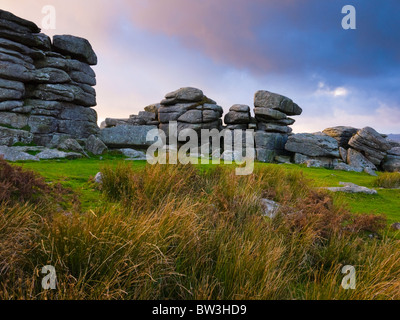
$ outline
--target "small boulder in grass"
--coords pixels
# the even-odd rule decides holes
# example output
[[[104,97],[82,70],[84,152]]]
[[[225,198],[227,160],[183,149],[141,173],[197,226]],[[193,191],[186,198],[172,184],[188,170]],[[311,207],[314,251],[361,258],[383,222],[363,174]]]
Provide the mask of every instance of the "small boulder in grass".
[[[101,172],[98,172],[94,178],[94,182],[97,184],[102,184],[103,182],[103,176]]]
[[[271,219],[274,219],[278,214],[279,210],[281,206],[277,203],[271,200],[267,199],[261,199],[261,203],[264,213],[263,215]]]
[[[400,223],[398,222],[399,223],[394,223],[391,227],[392,229],[396,231],[400,231]]]

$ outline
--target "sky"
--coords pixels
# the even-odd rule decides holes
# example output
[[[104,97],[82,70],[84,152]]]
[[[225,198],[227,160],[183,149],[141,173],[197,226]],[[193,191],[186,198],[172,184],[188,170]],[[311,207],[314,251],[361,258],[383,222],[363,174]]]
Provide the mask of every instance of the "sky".
[[[188,86],[199,88],[228,112],[232,104],[245,104],[253,107],[255,91],[266,90],[284,95],[292,99],[304,109],[303,114],[299,116],[293,128],[295,132],[316,132],[334,126],[373,127],[383,133],[400,133],[400,0],[333,0],[329,1],[313,0],[87,0],[1,0],[0,8],[37,23],[47,35],[70,34],[89,39],[100,61],[94,68],[97,75],[97,110],[100,122],[108,117],[126,118],[141,111],[147,105],[160,102],[167,93]],[[356,30],[342,29],[342,9],[347,4],[356,8]],[[56,14],[56,30],[43,29],[43,8],[46,4],[54,6]]]

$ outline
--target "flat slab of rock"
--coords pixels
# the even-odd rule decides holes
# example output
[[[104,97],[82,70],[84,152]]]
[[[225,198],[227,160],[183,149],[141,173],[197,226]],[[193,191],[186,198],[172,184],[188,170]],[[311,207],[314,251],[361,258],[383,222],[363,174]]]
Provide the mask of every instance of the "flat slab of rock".
[[[337,158],[327,157],[312,157],[304,155],[299,153],[295,153],[294,158],[294,163],[297,164],[304,164],[308,166],[306,167],[323,168],[332,169],[336,167],[339,163],[339,161]]]
[[[83,157],[82,154],[73,152],[65,152],[54,149],[46,149],[41,152],[35,156],[36,159],[43,160],[63,159],[73,160],[74,159],[78,159]]]
[[[284,113],[290,116],[301,115],[303,110],[296,104],[290,99],[284,96],[266,91],[258,91],[255,95],[255,102],[254,104],[256,108],[265,108],[274,109]]]
[[[297,134],[290,136],[287,143],[285,147],[287,151],[296,153],[300,153],[307,156],[316,157],[329,157],[338,158],[340,157],[339,150],[338,142],[333,138],[329,136],[321,134],[322,135],[316,134],[302,133],[304,134]]]
[[[359,186],[355,184],[351,183],[340,182],[340,186],[341,185],[344,187],[340,187],[324,188],[332,192],[336,192],[353,193],[359,193],[371,195],[376,195],[378,192],[376,190],[367,188],[362,186]]]
[[[146,154],[143,152],[128,148],[124,148],[126,149],[121,149],[119,150],[122,154],[128,158],[127,160],[147,160]]]
[[[150,146],[155,142],[146,140],[148,132],[152,130],[157,129],[157,126],[139,126],[121,125],[116,127],[110,128],[101,129],[99,138],[104,142],[104,144],[110,148],[115,148],[146,147]]]
[[[20,161],[35,161],[44,160],[63,159],[67,159],[71,160],[81,158],[83,157],[82,154],[74,152],[66,152],[60,151],[56,149],[50,149],[42,147],[10,147],[0,146],[0,156],[3,156],[5,160],[13,162]],[[30,154],[35,153],[37,154]]]
[[[0,146],[0,156],[4,158],[4,160],[11,161],[11,162],[22,161],[38,161],[37,157],[28,153],[17,148],[13,148],[5,146]]]
[[[287,126],[283,125],[276,124],[272,123],[267,123],[259,122],[258,125],[258,130],[266,131],[267,132],[271,132],[282,133],[287,134],[292,133],[293,129]]]
[[[261,121],[276,120],[280,120],[287,119],[287,115],[284,113],[278,110],[273,109],[271,108],[259,107],[254,109],[255,114],[256,118],[257,119]]]

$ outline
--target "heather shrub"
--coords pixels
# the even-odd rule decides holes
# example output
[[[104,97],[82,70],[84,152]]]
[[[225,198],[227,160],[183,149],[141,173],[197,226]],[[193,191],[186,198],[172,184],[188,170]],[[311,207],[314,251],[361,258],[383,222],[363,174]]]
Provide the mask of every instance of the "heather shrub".
[[[33,171],[25,170],[18,166],[13,166],[9,164],[4,160],[0,158],[0,203],[11,202],[27,202],[25,201],[37,202],[45,193],[49,191],[49,188],[44,179],[34,172]]]

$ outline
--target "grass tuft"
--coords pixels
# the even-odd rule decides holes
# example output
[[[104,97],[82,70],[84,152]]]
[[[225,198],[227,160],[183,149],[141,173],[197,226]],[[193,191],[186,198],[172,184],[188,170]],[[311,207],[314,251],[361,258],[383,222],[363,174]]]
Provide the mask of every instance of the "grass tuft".
[[[384,188],[399,188],[400,186],[400,172],[394,172],[392,173],[386,172],[381,174],[380,174],[378,178],[374,181],[374,186]]]

